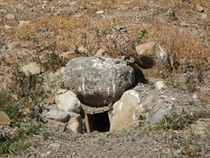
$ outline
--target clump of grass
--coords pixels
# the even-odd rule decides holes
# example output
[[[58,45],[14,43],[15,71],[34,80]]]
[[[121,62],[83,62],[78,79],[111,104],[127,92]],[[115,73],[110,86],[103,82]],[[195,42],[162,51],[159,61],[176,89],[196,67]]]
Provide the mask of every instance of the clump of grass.
[[[10,128],[18,127],[18,134],[13,137],[9,134],[4,137],[0,137],[0,154],[5,155],[10,154],[14,154],[25,149],[33,144],[33,142],[29,141],[30,137],[34,134],[38,134],[42,126],[41,124],[41,120],[39,112],[39,103],[46,96],[36,75],[31,75],[27,76],[20,72],[17,72],[14,80],[13,81],[13,86],[6,90],[1,89],[0,94],[0,110],[6,113],[10,117],[11,121]],[[24,109],[28,109],[28,113],[24,113]]]
[[[205,118],[210,116],[210,112],[208,111],[202,111],[190,113],[184,111],[180,114],[175,113],[177,112],[173,112],[173,113],[169,115],[164,117],[160,122],[154,123],[142,122],[144,123],[140,124],[140,129],[145,130],[161,130],[159,129],[167,130],[171,129],[172,130],[181,130],[187,127],[194,122],[200,118]]]

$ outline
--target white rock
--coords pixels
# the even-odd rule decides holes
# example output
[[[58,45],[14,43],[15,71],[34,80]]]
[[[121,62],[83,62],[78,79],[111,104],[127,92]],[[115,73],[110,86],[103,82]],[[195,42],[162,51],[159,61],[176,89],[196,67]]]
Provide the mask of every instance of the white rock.
[[[25,73],[26,76],[29,76],[29,74],[33,75],[40,74],[41,73],[41,69],[39,65],[37,63],[33,62],[29,64],[22,67],[21,70],[21,71]]]
[[[19,21],[19,27],[21,27],[25,25],[28,25],[30,21],[26,21],[23,20]]]
[[[117,101],[113,106],[113,115],[110,122],[110,131],[114,131],[123,129],[124,128],[128,127],[128,126],[131,122],[136,120],[137,119],[136,112],[138,113],[140,106],[140,96],[138,92],[134,90],[129,90],[125,92],[124,92],[120,100]]]
[[[57,94],[55,98],[55,102],[57,103],[59,109],[62,110],[66,112],[71,112],[80,113],[81,108],[79,99],[77,97],[75,93],[71,91],[65,90],[60,90]]]
[[[96,14],[103,14],[105,12],[102,10],[98,10],[100,11],[96,11]]]
[[[155,84],[155,89],[158,90],[166,89],[167,87],[164,81],[157,81]]]

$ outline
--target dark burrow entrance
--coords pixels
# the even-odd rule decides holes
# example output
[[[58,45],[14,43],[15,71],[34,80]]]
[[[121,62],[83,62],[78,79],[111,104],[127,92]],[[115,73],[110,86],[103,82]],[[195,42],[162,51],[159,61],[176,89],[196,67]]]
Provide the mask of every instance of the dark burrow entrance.
[[[92,132],[96,130],[96,131],[103,132],[109,131],[110,127],[110,123],[108,113],[108,111],[104,112],[95,114],[90,114],[86,113],[86,114],[85,118],[86,117],[85,121],[87,132]]]

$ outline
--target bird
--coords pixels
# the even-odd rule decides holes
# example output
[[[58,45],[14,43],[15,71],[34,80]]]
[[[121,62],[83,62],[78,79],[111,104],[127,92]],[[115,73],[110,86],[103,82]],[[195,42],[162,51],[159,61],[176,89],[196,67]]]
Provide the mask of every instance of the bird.
[[[129,58],[132,57],[137,65],[140,66],[143,64],[141,60],[140,55],[139,56],[135,48],[134,44],[131,39],[129,35],[126,27],[121,25],[119,25],[114,27],[114,31],[111,37],[115,44],[115,45],[122,55],[125,55],[127,59],[131,59]]]

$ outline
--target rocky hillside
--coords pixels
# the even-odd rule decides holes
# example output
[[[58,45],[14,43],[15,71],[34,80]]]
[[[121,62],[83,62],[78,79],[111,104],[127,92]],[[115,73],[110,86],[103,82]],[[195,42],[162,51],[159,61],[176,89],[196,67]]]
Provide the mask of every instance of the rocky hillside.
[[[53,0],[37,1],[27,0],[0,0],[0,112],[0,157],[95,157],[190,157],[210,157],[209,139],[210,129],[210,111],[209,107],[210,83],[210,0],[149,0],[112,1],[100,0],[96,1],[78,0],[67,0],[59,1]]]

